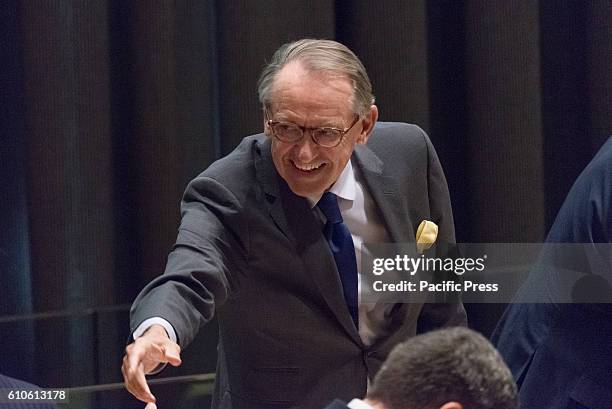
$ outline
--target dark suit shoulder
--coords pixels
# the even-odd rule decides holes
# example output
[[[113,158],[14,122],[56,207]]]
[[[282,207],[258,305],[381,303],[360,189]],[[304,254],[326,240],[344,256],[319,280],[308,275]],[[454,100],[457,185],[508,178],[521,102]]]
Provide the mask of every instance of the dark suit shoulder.
[[[426,134],[419,126],[412,124],[397,122],[378,122],[375,126],[367,145],[371,144],[398,145],[409,147],[425,147],[426,143],[428,139]]]
[[[431,144],[426,134],[421,128],[416,125],[396,122],[381,122],[376,124],[374,129],[368,140],[367,146],[386,163],[399,163],[413,161],[419,158],[423,159],[428,157],[428,148]],[[422,161],[417,161],[418,167],[423,165]]]
[[[234,150],[227,155],[215,161],[197,177],[210,177],[222,182],[229,182],[236,176],[252,173],[254,161],[259,147],[266,139],[265,135],[261,134],[245,137]]]
[[[190,185],[197,185],[200,179],[213,179],[232,193],[241,202],[244,198],[246,192],[256,185],[255,161],[261,156],[262,145],[267,139],[264,134],[258,134],[245,137],[237,147],[227,155],[214,162],[191,182]]]
[[[612,241],[612,136],[602,147],[576,180],[559,212],[547,239],[548,242],[589,243],[608,243]]]

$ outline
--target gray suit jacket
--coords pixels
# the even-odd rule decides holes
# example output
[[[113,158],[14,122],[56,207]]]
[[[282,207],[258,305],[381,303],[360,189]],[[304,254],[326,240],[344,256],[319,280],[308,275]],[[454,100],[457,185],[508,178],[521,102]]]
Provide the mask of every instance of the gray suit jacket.
[[[433,327],[465,324],[465,313],[461,304],[398,304],[389,318],[392,328],[391,335],[365,348],[352,322],[342,294],[341,285],[332,254],[306,199],[292,193],[273,165],[269,141],[263,134],[248,137],[229,155],[217,161],[188,185],[182,203],[182,220],[175,246],[169,257],[165,273],[146,286],[134,303],[131,317],[132,331],[146,318],[159,315],[173,324],[182,347],[190,343],[201,326],[218,313],[220,335],[216,387],[213,408],[321,407],[334,398],[348,399],[365,394],[367,377],[375,374],[391,348],[400,341]],[[416,126],[398,123],[378,123],[366,146],[357,145],[353,158],[356,170],[361,173],[394,242],[414,242],[416,226],[425,218],[439,224],[438,241],[454,242],[454,228],[447,185],[437,156],[426,134]]]

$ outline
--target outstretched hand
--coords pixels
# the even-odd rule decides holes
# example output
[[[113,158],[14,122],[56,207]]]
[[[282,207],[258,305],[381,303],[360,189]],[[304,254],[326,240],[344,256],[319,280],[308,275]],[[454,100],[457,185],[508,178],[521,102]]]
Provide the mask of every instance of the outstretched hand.
[[[149,404],[144,409],[156,409],[156,398],[151,392],[146,381],[145,375],[151,372],[161,364],[169,363],[174,366],[178,366],[181,364],[180,351],[180,346],[171,340],[163,327],[159,325],[153,325],[140,337],[126,347],[125,353],[121,370],[124,378],[126,389],[138,399]]]

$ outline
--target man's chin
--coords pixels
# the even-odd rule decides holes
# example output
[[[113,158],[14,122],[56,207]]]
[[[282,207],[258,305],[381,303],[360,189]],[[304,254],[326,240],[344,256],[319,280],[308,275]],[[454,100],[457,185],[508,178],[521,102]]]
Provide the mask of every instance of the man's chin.
[[[297,184],[288,183],[290,189],[293,193],[297,195],[305,198],[321,196],[324,192],[326,188],[322,188],[313,186],[305,186]]]

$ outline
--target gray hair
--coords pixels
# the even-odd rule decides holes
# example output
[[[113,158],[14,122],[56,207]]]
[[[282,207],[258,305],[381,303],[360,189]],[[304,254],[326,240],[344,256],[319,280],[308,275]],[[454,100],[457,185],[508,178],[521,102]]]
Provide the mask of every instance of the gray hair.
[[[298,61],[309,71],[318,72],[327,72],[336,73],[347,77],[353,83],[353,111],[360,116],[366,115],[375,100],[369,78],[363,65],[356,55],[344,45],[334,41],[328,40],[304,39],[282,45],[274,54],[271,61],[264,67],[258,82],[259,101],[265,106],[271,105],[272,89],[277,74],[288,63]]]
[[[395,347],[375,377],[372,385],[367,394],[368,398],[379,402],[391,409],[431,409],[438,408],[447,402],[455,401],[470,409],[518,409],[517,389],[511,373],[501,357],[489,341],[479,334],[466,328],[457,327],[433,331],[411,338]]]

